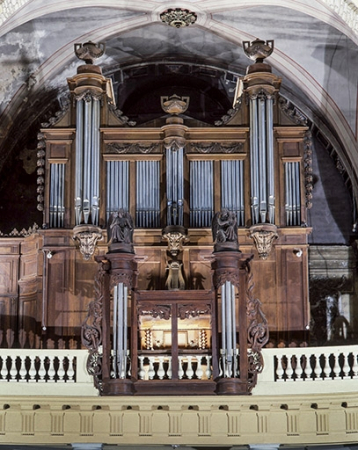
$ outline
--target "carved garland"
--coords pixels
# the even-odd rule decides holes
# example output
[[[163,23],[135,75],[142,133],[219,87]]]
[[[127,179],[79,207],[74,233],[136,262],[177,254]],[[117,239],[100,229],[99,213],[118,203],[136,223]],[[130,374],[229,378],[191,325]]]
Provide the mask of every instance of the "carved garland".
[[[143,315],[149,315],[155,318],[159,317],[161,319],[169,320],[171,316],[171,308],[168,306],[162,305],[140,304],[142,305],[138,305],[137,310],[138,316]]]
[[[40,212],[44,210],[44,201],[45,179],[45,157],[46,151],[45,153],[46,146],[45,137],[43,133],[38,133],[37,137],[38,141],[37,148],[37,176],[38,174],[37,181],[37,201],[38,203],[37,208]]]
[[[190,317],[197,317],[202,314],[211,314],[212,313],[211,304],[207,304],[197,305],[190,304],[188,305],[179,305],[178,308],[178,312],[177,314],[180,319],[185,319]]]
[[[127,143],[122,144],[114,142],[115,143],[108,143],[106,146],[106,153],[115,153],[120,154],[129,153],[133,154],[138,153],[146,154],[151,153],[160,153],[160,143],[151,143],[147,145],[140,144],[136,143],[135,144]]]
[[[312,135],[310,131],[307,131],[304,141],[304,164],[305,184],[305,188],[306,206],[308,210],[312,207],[312,201],[313,195],[312,193],[313,189],[312,160]]]
[[[240,283],[239,278],[239,274],[237,270],[235,269],[229,270],[231,269],[219,270],[221,269],[214,271],[213,279],[213,283],[216,290],[217,290],[227,281],[231,282],[234,286],[239,287]]]
[[[238,153],[242,152],[243,148],[243,143],[232,143],[228,144],[220,143],[191,143],[191,147],[197,151],[197,152],[205,154],[210,153],[226,153],[224,154]]]
[[[120,283],[122,283],[128,287],[128,289],[131,289],[134,284],[134,278],[137,273],[136,271],[133,275],[133,271],[128,271],[124,272],[116,273],[112,274],[110,280],[110,286],[111,290],[112,288]]]
[[[101,377],[102,373],[102,353],[101,349],[102,341],[102,330],[103,308],[103,288],[105,272],[101,264],[95,278],[94,288],[95,292],[95,299],[89,304],[87,316],[83,323],[81,332],[82,344],[89,349],[89,355],[87,361],[87,372],[94,377],[94,383],[96,388],[102,391],[103,389]]]
[[[308,118],[294,105],[286,99],[280,96],[278,102],[280,108],[286,116],[290,118],[293,122],[297,124],[297,125],[306,126],[308,125]]]

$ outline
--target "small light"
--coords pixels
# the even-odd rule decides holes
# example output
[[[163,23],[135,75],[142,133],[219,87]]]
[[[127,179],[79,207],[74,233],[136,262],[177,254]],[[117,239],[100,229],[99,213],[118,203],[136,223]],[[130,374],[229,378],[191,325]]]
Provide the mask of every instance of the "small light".
[[[53,257],[53,253],[50,251],[48,251],[46,255],[47,258],[50,259]]]

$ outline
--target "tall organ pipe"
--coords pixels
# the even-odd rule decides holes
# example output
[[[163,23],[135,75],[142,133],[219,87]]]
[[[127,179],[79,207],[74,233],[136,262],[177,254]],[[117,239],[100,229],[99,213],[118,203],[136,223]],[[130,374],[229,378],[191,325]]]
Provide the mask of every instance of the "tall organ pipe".
[[[128,288],[123,283],[119,283],[114,287],[113,296],[113,363],[112,365],[114,377],[124,379],[127,375],[128,350],[127,343],[127,336],[128,318],[127,314],[128,300]]]
[[[170,148],[166,149],[166,167],[167,179],[166,183],[167,199],[167,225],[178,225],[183,226],[184,183],[183,162],[183,149],[182,147],[175,151]]]
[[[267,147],[267,176],[268,198],[268,219],[269,223],[275,223],[275,193],[274,170],[274,160],[273,137],[273,100],[271,96],[267,96],[266,103],[266,125]]]
[[[87,224],[98,225],[99,219],[99,176],[100,154],[100,133],[99,129],[100,123],[100,105],[99,101],[90,95],[83,99],[77,100],[76,123],[76,169],[75,192],[75,217],[76,225],[79,225],[82,221]]]
[[[236,336],[235,291],[235,286],[230,281],[226,281],[221,287],[221,319],[222,323],[221,346],[221,358],[223,373],[223,377],[236,377],[238,373],[236,350],[236,345],[237,341]]]
[[[251,191],[251,205],[252,223],[274,223],[275,219],[275,200],[274,177],[273,125],[273,101],[271,96],[262,91],[259,95],[255,94],[250,96],[250,159]]]

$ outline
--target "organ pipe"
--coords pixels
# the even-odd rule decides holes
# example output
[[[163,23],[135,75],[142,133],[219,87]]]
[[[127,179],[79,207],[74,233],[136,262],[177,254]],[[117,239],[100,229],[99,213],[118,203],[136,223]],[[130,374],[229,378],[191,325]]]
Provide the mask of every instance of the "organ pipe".
[[[100,133],[99,129],[100,123],[100,105],[99,100],[88,92],[84,98],[78,98],[76,104],[77,108],[76,113],[76,169],[75,192],[75,220],[77,225],[82,223],[89,224],[98,225],[99,219],[99,203],[100,199],[99,192],[100,187],[99,178],[100,154]]]
[[[238,373],[237,354],[236,348],[237,344],[236,333],[236,319],[235,290],[235,286],[230,281],[226,281],[221,287],[221,317],[222,323],[221,327],[222,331],[221,338],[221,359],[223,375],[224,377],[233,378],[237,377]]]
[[[129,161],[107,161],[107,187],[106,210],[107,219],[108,221],[112,214],[120,209],[127,211],[129,211]]]
[[[127,315],[128,299],[128,287],[121,282],[114,286],[113,297],[113,351],[112,368],[113,378],[118,378],[122,379],[126,378],[127,374],[128,356],[127,337],[128,319]]]
[[[190,226],[195,227],[210,227],[213,215],[214,206],[213,199],[213,161],[190,161]]]
[[[251,192],[251,211],[253,224],[262,223],[274,223],[275,219],[275,201],[274,178],[273,130],[273,104],[271,96],[262,91],[258,94],[250,95],[250,148]]]
[[[167,148],[166,153],[166,168],[167,178],[166,182],[167,194],[167,225],[175,225],[184,226],[183,221],[184,189],[183,156],[184,152],[182,147],[177,150],[173,150],[172,148]]]
[[[138,227],[149,228],[159,227],[160,223],[160,165],[159,161],[137,161],[136,166],[136,224]]]

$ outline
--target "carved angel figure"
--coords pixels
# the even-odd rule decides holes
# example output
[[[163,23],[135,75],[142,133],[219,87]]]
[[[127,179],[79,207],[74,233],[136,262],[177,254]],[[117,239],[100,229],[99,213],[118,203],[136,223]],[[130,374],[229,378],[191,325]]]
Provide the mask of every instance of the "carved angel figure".
[[[133,225],[133,221],[130,215],[126,210],[120,209],[119,211],[112,214],[111,219],[109,226],[108,233],[109,240],[110,240],[114,243],[122,243],[131,244],[133,241],[133,231],[134,227]]]
[[[238,237],[237,228],[238,228],[236,214],[232,212],[225,208],[224,207],[221,211],[216,213],[212,221],[212,229],[213,241],[216,243],[232,242],[236,242]]]

